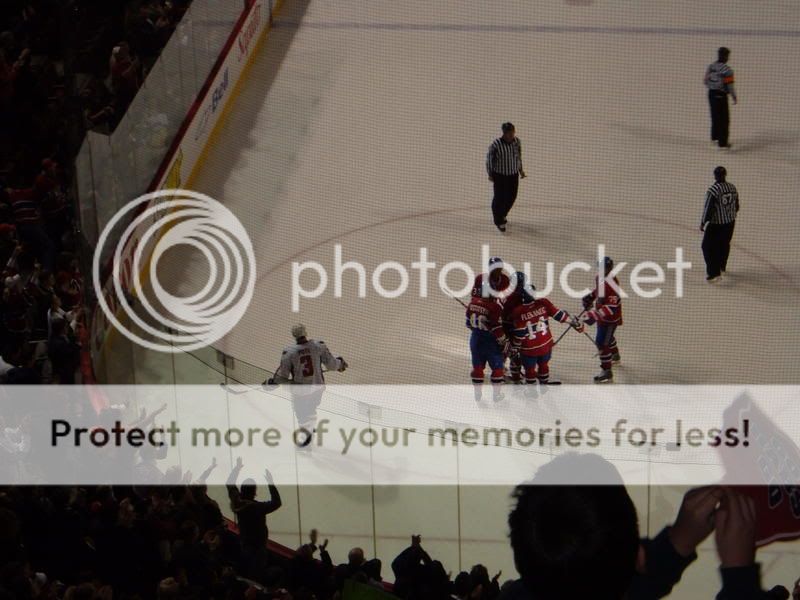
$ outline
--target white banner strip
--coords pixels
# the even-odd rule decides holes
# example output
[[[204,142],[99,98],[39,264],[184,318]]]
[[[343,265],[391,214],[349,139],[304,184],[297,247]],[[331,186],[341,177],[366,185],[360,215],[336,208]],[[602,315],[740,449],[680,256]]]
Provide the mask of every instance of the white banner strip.
[[[245,465],[236,476],[264,482],[264,469],[269,469],[278,485],[390,485],[470,484],[514,485],[532,478],[538,467],[565,453],[596,454],[613,464],[627,485],[698,485],[723,482],[733,485],[794,486],[800,484],[800,416],[797,386],[368,386],[283,386],[267,389],[243,386],[188,386],[0,387],[0,448],[6,455],[0,463],[0,484],[119,484],[226,483],[238,459]],[[566,466],[562,482],[573,484],[611,483],[592,473],[573,472]],[[112,407],[97,415],[92,408],[91,398]]]

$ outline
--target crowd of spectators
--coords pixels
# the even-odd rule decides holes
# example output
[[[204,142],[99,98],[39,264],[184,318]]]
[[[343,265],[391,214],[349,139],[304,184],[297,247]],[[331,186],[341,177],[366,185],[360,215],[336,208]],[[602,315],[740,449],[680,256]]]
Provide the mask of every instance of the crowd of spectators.
[[[0,491],[0,598],[58,598],[77,599],[172,598],[267,599],[297,600],[341,598],[348,579],[392,595],[391,586],[384,586],[379,559],[366,560],[362,548],[351,548],[344,562],[334,565],[327,540],[319,543],[315,529],[291,557],[266,554],[265,538],[257,549],[246,534],[258,518],[242,521],[239,503],[240,534],[231,530],[204,484],[149,487],[8,487]],[[405,598],[435,599],[464,598],[490,600],[499,596],[498,576],[491,580],[485,567],[478,565],[469,572],[459,573],[453,582],[441,563],[430,558],[421,545],[421,536],[413,536],[411,545],[394,559],[391,566],[395,576],[394,595]],[[262,504],[275,504],[274,496],[264,503],[244,493],[235,502],[245,502],[256,513]]]
[[[619,474],[599,457],[555,459],[540,469],[533,482],[518,486],[509,520],[510,540],[519,579],[503,581],[480,564],[454,575],[424,549],[421,535],[412,535],[408,546],[391,561],[393,585],[385,584],[380,559],[368,559],[360,547],[349,549],[346,560],[336,565],[326,539],[320,543],[316,529],[294,552],[268,552],[267,516],[282,507],[281,497],[269,471],[264,472],[269,499],[261,500],[254,479],[237,482],[243,464],[238,460],[227,481],[229,507],[238,522],[238,531],[227,520],[205,484],[215,462],[194,482],[189,474],[166,485],[70,487],[8,487],[0,492],[0,599],[221,599],[339,600],[360,586],[362,597],[416,600],[521,600],[591,598],[641,600],[667,597],[697,555],[697,546],[713,533],[720,562],[721,588],[717,600],[800,599],[800,586],[796,581],[793,592],[782,586],[762,591],[755,547],[755,512],[751,500],[733,489],[714,485],[689,491],[684,498],[674,523],[651,539],[640,539],[636,510],[623,484],[608,484]],[[559,483],[576,468],[586,468],[607,485],[578,486]]]
[[[191,0],[129,0],[109,3],[104,0],[4,0],[0,5],[0,341],[0,383],[75,383],[80,354],[84,276],[81,272],[79,239],[74,232],[74,204],[72,196],[73,161],[87,128],[109,132],[125,112],[154,61],[187,8]]]
[[[106,58],[101,62],[87,61],[86,72],[82,78],[79,91],[83,113],[88,127],[100,131],[111,131],[124,114],[144,79],[191,2],[191,0],[130,0],[125,3],[121,12],[117,6],[109,17],[113,33],[110,37],[107,31],[98,36],[98,55]],[[109,45],[108,39],[116,40]]]

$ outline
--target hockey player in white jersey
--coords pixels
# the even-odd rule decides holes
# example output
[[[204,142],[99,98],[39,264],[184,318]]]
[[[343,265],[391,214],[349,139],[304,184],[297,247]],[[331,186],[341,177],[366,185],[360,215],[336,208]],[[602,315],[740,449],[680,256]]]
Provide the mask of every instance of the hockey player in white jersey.
[[[293,408],[299,426],[294,440],[299,450],[311,452],[313,435],[317,419],[316,411],[321,402],[324,391],[323,365],[328,371],[344,372],[349,366],[342,357],[334,357],[323,341],[308,340],[306,326],[299,324],[292,327],[291,332],[296,342],[285,348],[282,355],[280,364],[273,377],[264,382],[265,389],[284,383],[292,383],[290,390]]]
[[[264,383],[272,385],[288,382],[296,384],[324,384],[323,366],[329,371],[345,372],[348,365],[342,357],[334,357],[324,342],[308,339],[305,325],[299,324],[292,327],[291,332],[295,339],[295,343],[285,348],[282,355],[280,365],[274,376]]]

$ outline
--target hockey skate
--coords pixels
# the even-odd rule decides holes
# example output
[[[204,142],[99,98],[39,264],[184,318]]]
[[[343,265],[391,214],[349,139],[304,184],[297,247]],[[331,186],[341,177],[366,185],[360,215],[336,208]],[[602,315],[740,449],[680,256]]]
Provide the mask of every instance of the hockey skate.
[[[613,381],[613,374],[611,370],[604,370],[599,374],[594,376],[594,383],[608,383]]]

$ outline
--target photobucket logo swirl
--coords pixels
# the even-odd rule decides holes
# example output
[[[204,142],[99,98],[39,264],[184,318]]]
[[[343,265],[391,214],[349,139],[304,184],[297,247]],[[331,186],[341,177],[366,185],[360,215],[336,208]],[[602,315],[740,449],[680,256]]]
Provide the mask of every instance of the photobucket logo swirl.
[[[170,189],[146,194],[127,204],[108,222],[99,238],[93,259],[93,283],[98,293],[99,305],[110,322],[129,339],[147,348],[164,352],[188,351],[211,345],[229,332],[243,316],[253,296],[256,274],[255,258],[251,240],[238,218],[224,206],[210,197],[190,190]],[[158,264],[167,251],[178,246],[188,246],[200,252],[207,262],[208,280],[200,291],[184,297],[166,291],[158,278]],[[105,249],[107,243],[115,243],[111,276],[119,306],[131,322],[131,327],[124,326],[101,292],[101,257],[109,255]],[[131,275],[127,291],[123,289],[121,271],[123,263],[122,252],[133,237],[138,238],[133,254],[125,266],[125,272]],[[111,233],[119,230],[130,219],[119,239],[109,240]],[[147,339],[132,329],[134,325],[153,339]],[[143,252],[152,247],[148,264]],[[142,205],[148,207],[136,214]],[[150,281],[146,289],[142,281]]]

